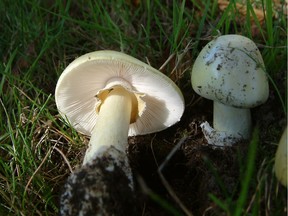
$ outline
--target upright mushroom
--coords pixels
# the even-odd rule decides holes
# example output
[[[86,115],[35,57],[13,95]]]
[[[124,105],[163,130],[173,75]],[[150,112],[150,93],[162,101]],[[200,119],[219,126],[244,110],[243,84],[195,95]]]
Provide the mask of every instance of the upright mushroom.
[[[249,139],[251,131],[251,118],[250,109],[263,103],[267,100],[269,91],[268,80],[266,75],[264,63],[261,55],[255,43],[246,37],[238,35],[226,35],[218,37],[210,42],[204,47],[195,61],[192,71],[191,78],[192,86],[195,92],[206,98],[214,101],[213,122],[213,129],[207,121],[200,125],[209,144],[217,146],[230,146],[241,139]]]
[[[121,193],[122,198],[126,205],[131,206],[130,199],[125,197],[130,195],[133,188],[132,174],[126,154],[127,142],[127,137],[142,134],[153,133],[164,129],[179,121],[184,111],[184,102],[182,94],[176,85],[166,76],[150,66],[128,55],[114,51],[96,51],[82,56],[73,61],[64,71],[61,75],[56,86],[55,96],[57,107],[61,115],[79,132],[91,136],[89,146],[86,152],[81,169],[71,174],[65,186],[65,190],[61,198],[61,215],[73,215],[76,211],[82,215],[92,214],[109,215],[122,210],[117,203],[117,193]]]

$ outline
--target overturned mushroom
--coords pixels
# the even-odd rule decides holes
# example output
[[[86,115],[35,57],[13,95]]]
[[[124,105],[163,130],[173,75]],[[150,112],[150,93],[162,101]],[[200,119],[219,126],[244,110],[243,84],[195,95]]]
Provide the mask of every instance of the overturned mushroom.
[[[217,146],[230,146],[242,139],[249,139],[251,131],[251,118],[250,109],[263,103],[267,100],[269,91],[267,75],[266,76],[264,63],[260,53],[254,42],[244,36],[236,35],[224,35],[217,38],[210,42],[204,47],[195,61],[192,71],[191,78],[192,86],[195,92],[206,98],[214,101],[213,122],[213,128],[205,121],[201,126],[204,134],[209,144]]]
[[[184,102],[183,97],[179,89],[169,78],[150,66],[136,59],[125,54],[113,51],[96,51],[82,56],[73,61],[64,71],[58,81],[55,94],[57,107],[61,115],[78,131],[91,137],[88,149],[87,149],[81,169],[71,174],[65,186],[65,190],[61,198],[61,215],[72,215],[78,212],[82,215],[94,214],[109,215],[121,211],[122,206],[116,203],[120,192],[125,205],[131,206],[131,196],[133,189],[132,175],[126,154],[128,136],[151,133],[163,130],[179,121],[184,111]]]

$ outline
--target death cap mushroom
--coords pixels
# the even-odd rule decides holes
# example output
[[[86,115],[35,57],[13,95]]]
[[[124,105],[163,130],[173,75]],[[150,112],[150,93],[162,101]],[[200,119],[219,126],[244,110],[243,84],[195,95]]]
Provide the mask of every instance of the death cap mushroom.
[[[203,97],[214,101],[213,122],[214,129],[210,127],[208,122],[203,123],[201,126],[209,144],[213,144],[216,146],[230,145],[241,139],[249,139],[251,132],[251,118],[250,109],[263,103],[268,99],[269,89],[267,76],[266,76],[264,63],[261,54],[253,41],[246,37],[239,35],[226,35],[218,37],[210,42],[204,47],[195,61],[192,71],[191,80],[194,91]]]
[[[134,100],[135,109],[133,109],[131,115],[136,117],[131,118],[128,135],[131,136],[141,134],[153,133],[164,129],[174,124],[179,121],[184,111],[184,100],[181,92],[174,82],[157,70],[135,58],[120,52],[106,50],[104,51],[97,51],[86,54],[73,61],[64,71],[58,81],[56,88],[55,95],[57,107],[61,115],[70,122],[75,129],[83,134],[90,135],[97,120],[99,110],[107,92],[114,86],[121,86],[135,95],[136,100]]]

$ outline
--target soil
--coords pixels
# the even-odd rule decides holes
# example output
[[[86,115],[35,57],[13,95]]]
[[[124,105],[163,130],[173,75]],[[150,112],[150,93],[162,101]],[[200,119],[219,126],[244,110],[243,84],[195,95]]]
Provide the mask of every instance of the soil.
[[[108,203],[108,209],[115,209],[116,203],[128,203],[122,210],[125,216],[131,215],[154,216],[179,215],[228,215],[225,211],[215,204],[211,197],[212,195],[223,201],[228,198],[236,202],[241,188],[241,180],[245,171],[249,141],[244,141],[236,144],[232,147],[215,148],[207,144],[199,125],[205,120],[212,124],[213,112],[213,102],[202,98],[193,92],[189,82],[181,91],[183,91],[186,105],[184,114],[178,123],[158,133],[139,136],[129,138],[128,157],[134,177],[136,196],[136,200],[127,200],[127,197],[135,197],[128,192],[124,192],[117,196],[118,201],[113,204]],[[265,175],[265,187],[269,188],[268,192],[265,188],[266,197],[261,198],[261,206],[260,215],[285,215],[283,208],[287,202],[287,196],[275,197],[275,190],[281,190],[285,192],[286,189],[278,184],[273,173],[273,161],[266,163],[267,167],[263,167],[263,162],[274,158],[278,142],[287,123],[282,107],[275,90],[270,84],[270,94],[267,102],[251,110],[253,125],[259,127],[259,142],[257,148],[256,168],[254,173],[252,186],[249,192],[247,202],[251,201],[255,193],[258,175]],[[120,175],[111,177],[111,184],[116,191],[125,191],[121,186]],[[274,80],[279,86],[281,96],[285,94],[285,82],[282,78],[285,72]],[[277,205],[281,207],[280,214],[273,214],[273,209],[277,209]],[[85,154],[84,148],[79,158]],[[163,167],[160,173],[158,167]]]
[[[127,202],[127,197],[135,197],[124,191],[121,196],[117,196],[117,203],[130,203],[120,206],[125,206],[123,210],[125,216],[131,215],[154,216],[179,215],[228,215],[211,199],[212,195],[221,200],[231,199],[236,202],[241,188],[241,180],[247,160],[249,141],[244,141],[236,144],[232,147],[218,148],[216,149],[207,144],[199,125],[205,120],[212,124],[213,112],[213,102],[202,98],[192,91],[190,82],[181,90],[184,94],[186,107],[184,114],[178,123],[158,133],[139,136],[129,138],[128,157],[134,177],[136,196],[135,201]],[[285,192],[286,189],[278,184],[273,173],[273,161],[268,163],[268,168],[263,168],[263,162],[274,158],[278,141],[287,123],[282,107],[275,90],[270,84],[270,94],[267,102],[251,110],[253,125],[259,127],[259,141],[257,149],[256,168],[252,178],[256,178],[260,175],[265,175],[265,187],[270,187],[269,191],[265,191],[270,200],[261,197],[261,206],[260,215],[284,215],[282,208],[287,204],[287,196],[281,196],[280,200],[275,197],[275,190],[281,190]],[[279,86],[281,96],[285,94],[284,71],[275,81]],[[111,184],[115,190],[121,189],[120,175],[112,177]],[[253,179],[252,186],[249,192],[247,202],[252,201],[256,188],[257,180]],[[273,214],[273,209],[277,209],[277,205],[281,207],[280,214]],[[115,209],[115,203],[108,208]],[[79,158],[85,154],[84,148]],[[268,214],[266,211],[267,205],[269,206]],[[159,166],[163,167],[159,173]],[[278,205],[279,201],[283,204]]]
[[[196,215],[226,215],[223,211],[213,203],[208,194],[212,194],[221,200],[225,200],[228,196],[236,200],[240,190],[240,177],[243,171],[243,166],[239,163],[245,163],[248,144],[248,141],[235,144],[235,146],[215,149],[208,145],[201,130],[200,125],[204,120],[212,123],[212,117],[213,103],[194,94],[192,89],[182,89],[182,92],[187,92],[184,96],[187,106],[180,122],[173,126],[159,133],[149,135],[133,137],[129,139],[129,157],[131,166],[134,173],[136,185],[136,190],[139,195],[139,215],[151,216],[172,215],[167,209],[163,208],[160,203],[154,200],[154,196],[147,192],[147,187],[161,198],[162,201],[166,202],[182,215],[190,215],[184,212],[180,205],[184,205],[191,214]],[[254,126],[258,124],[260,133],[260,151],[270,152],[273,154],[276,150],[276,145],[271,145],[270,142],[277,142],[280,133],[286,124],[285,118],[276,94],[272,89],[267,103],[251,110],[253,122]],[[160,177],[158,172],[158,168],[165,160],[165,165],[161,173],[170,186],[169,189]],[[184,135],[186,138],[179,148],[173,153],[171,158],[167,158],[170,152],[175,150],[175,146]],[[261,163],[265,156],[259,154],[256,162],[258,170]],[[277,132],[272,133],[271,128],[277,128]],[[178,203],[175,194],[179,199]]]

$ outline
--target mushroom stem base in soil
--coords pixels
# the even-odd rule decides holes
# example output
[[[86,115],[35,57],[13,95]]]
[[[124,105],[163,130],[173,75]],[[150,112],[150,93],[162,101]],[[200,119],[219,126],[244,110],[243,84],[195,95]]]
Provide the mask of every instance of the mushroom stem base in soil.
[[[92,133],[88,149],[87,149],[82,167],[77,171],[71,174],[64,187],[64,192],[61,197],[61,215],[127,215],[131,212],[125,212],[125,209],[133,203],[133,185],[132,172],[128,162],[126,151],[129,125],[131,116],[132,102],[134,95],[119,85],[106,90],[105,97],[101,105],[98,119]]]
[[[81,168],[70,176],[65,186],[65,190],[62,196],[60,210],[62,215],[137,215],[134,211],[124,212],[127,208],[134,209],[134,196],[132,174],[126,153],[128,142],[128,136],[142,135],[163,130],[179,121],[184,111],[184,102],[182,93],[173,81],[154,68],[126,54],[109,50],[103,50],[88,53],[76,59],[63,71],[57,83],[55,93],[55,101],[60,114],[78,131],[91,137],[89,145]]]
[[[127,157],[125,153],[117,149],[113,146],[110,146],[100,155],[71,174],[64,185],[64,192],[61,197],[60,204],[60,215],[64,216],[81,215],[85,216],[90,215],[136,215],[135,194],[130,186],[132,182],[127,178],[127,174],[122,170],[128,170],[131,172]]]
[[[241,140],[245,139],[249,139],[250,135],[251,127],[251,117],[250,110],[242,108],[237,108],[225,105],[216,101],[214,101],[213,121],[213,125],[214,129],[210,126],[208,122],[201,123],[202,130],[209,144],[216,146],[214,147],[221,146],[231,146],[235,143]]]

